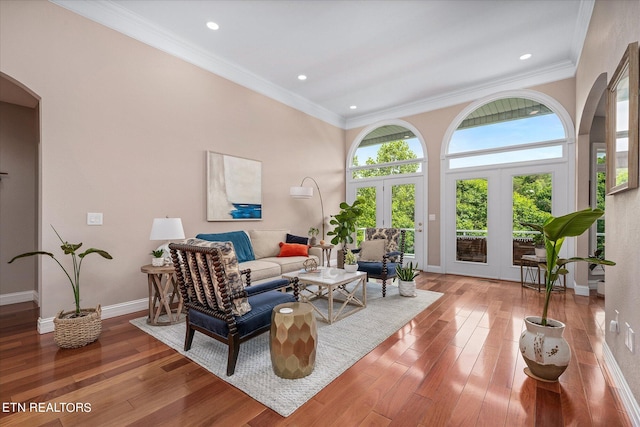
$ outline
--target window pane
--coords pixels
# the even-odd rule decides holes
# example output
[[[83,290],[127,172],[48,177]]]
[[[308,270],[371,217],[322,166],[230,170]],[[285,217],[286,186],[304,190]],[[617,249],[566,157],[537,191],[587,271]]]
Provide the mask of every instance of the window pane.
[[[563,139],[566,137],[563,125],[558,116],[544,105],[532,100],[521,98],[504,98],[486,104],[478,108],[467,116],[452,136],[448,149],[448,154],[452,154],[507,147],[514,147],[525,144]]]
[[[456,180],[456,260],[463,261],[485,263],[487,259],[487,250],[486,239],[488,231],[487,228],[487,201],[488,181],[485,179]]]
[[[356,192],[356,198],[360,200],[361,203],[362,213],[357,222],[356,243],[359,248],[361,242],[364,240],[364,229],[370,227],[376,227],[376,187],[359,187]]]
[[[401,184],[392,186],[392,227],[406,230],[405,239],[405,254],[413,255],[415,252],[414,241],[415,243],[415,184]]]
[[[518,150],[506,152],[478,155],[458,158],[453,158],[449,160],[449,168],[453,169],[491,165],[531,161],[536,160],[545,160],[558,158],[562,158],[563,154],[563,145],[557,145],[551,146]]]
[[[551,174],[534,174],[529,175],[514,176],[512,180],[513,198],[513,223],[512,227],[513,233],[513,255],[512,260],[514,265],[519,265],[522,255],[534,253],[533,235],[540,234],[521,224],[526,223],[542,224],[551,216],[552,202],[552,179]]]

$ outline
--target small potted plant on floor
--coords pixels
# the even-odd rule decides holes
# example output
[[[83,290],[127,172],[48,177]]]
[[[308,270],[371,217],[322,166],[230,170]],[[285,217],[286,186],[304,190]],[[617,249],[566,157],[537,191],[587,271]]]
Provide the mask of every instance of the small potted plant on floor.
[[[346,272],[353,273],[357,271],[358,267],[356,255],[349,249],[347,249],[345,254],[344,263],[344,269]]]
[[[76,252],[82,247],[82,243],[72,244],[62,239],[56,230],[52,227],[62,244],[61,248],[64,254],[71,256],[73,267],[72,275],[52,253],[44,251],[37,251],[25,253],[16,256],[9,261],[10,264],[17,259],[35,255],[46,255],[52,258],[61,268],[67,277],[72,287],[75,303],[75,311],[61,312],[54,318],[54,340],[59,347],[66,348],[75,348],[84,346],[96,340],[101,332],[101,310],[99,304],[96,309],[80,308],[80,271],[85,257],[90,254],[95,253],[107,259],[113,259],[109,253],[101,249],[90,248],[79,254]]]
[[[417,296],[416,289],[416,284],[415,279],[419,274],[418,267],[418,263],[414,266],[411,261],[406,267],[399,264],[396,265],[396,274],[399,280],[399,292],[401,296],[413,297]]]
[[[566,324],[547,316],[550,301],[555,282],[562,276],[568,273],[566,265],[573,262],[583,261],[594,264],[615,265],[613,261],[595,258],[588,258],[574,257],[567,259],[560,258],[560,251],[566,237],[577,237],[589,229],[594,222],[605,213],[601,210],[589,208],[575,212],[559,217],[550,217],[542,224],[521,223],[539,232],[544,238],[546,253],[546,263],[542,266],[546,269],[545,288],[545,297],[541,316],[525,316],[526,330],[522,333],[519,343],[521,353],[527,365],[524,372],[533,378],[554,383],[568,366],[571,356],[571,349],[562,335]]]
[[[152,265],[157,267],[159,266],[163,266],[164,264],[164,253],[163,249],[158,249],[151,251],[152,259]]]

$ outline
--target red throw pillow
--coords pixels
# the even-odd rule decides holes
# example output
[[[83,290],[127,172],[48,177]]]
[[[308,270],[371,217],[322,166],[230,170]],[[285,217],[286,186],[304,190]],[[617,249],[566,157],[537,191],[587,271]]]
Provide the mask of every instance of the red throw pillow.
[[[278,256],[279,257],[304,256],[308,256],[308,247],[307,245],[292,243],[288,243],[280,242],[280,252]]]

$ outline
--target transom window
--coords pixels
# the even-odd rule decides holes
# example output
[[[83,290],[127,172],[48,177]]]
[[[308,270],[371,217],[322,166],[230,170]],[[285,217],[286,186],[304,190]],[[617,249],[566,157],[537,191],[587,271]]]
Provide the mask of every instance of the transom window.
[[[537,101],[524,98],[502,98],[483,105],[476,109],[465,118],[454,132],[448,146],[447,156],[449,169],[455,169],[540,160],[558,159],[564,156],[564,146],[566,135],[564,127],[558,116],[547,106]]]
[[[351,178],[355,180],[360,179],[385,176],[418,173],[422,173],[423,151],[421,143],[414,133],[405,127],[396,125],[387,125],[376,128],[364,137],[356,150],[351,162]]]

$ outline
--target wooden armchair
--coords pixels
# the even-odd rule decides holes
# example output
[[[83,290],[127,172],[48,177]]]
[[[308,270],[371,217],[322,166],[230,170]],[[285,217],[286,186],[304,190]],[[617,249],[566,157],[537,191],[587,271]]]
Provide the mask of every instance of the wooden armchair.
[[[379,279],[382,280],[382,296],[386,297],[386,285],[387,279],[392,279],[396,277],[396,265],[402,265],[405,248],[405,237],[406,231],[396,228],[366,228],[365,233],[365,239],[361,244],[360,248],[351,251],[360,254],[360,259],[358,262],[358,271],[366,272],[369,278]],[[367,243],[378,240],[372,244]]]
[[[249,281],[244,286],[233,246],[231,242],[210,242],[197,239],[189,239],[186,244],[170,244],[171,257],[176,271],[177,280],[187,313],[184,350],[188,351],[191,347],[195,330],[228,345],[227,376],[233,375],[238,357],[240,344],[265,332],[270,329],[272,310],[278,304],[297,301],[298,297],[297,279],[278,279],[269,282],[251,286]],[[293,294],[278,291],[291,286],[295,289]]]

